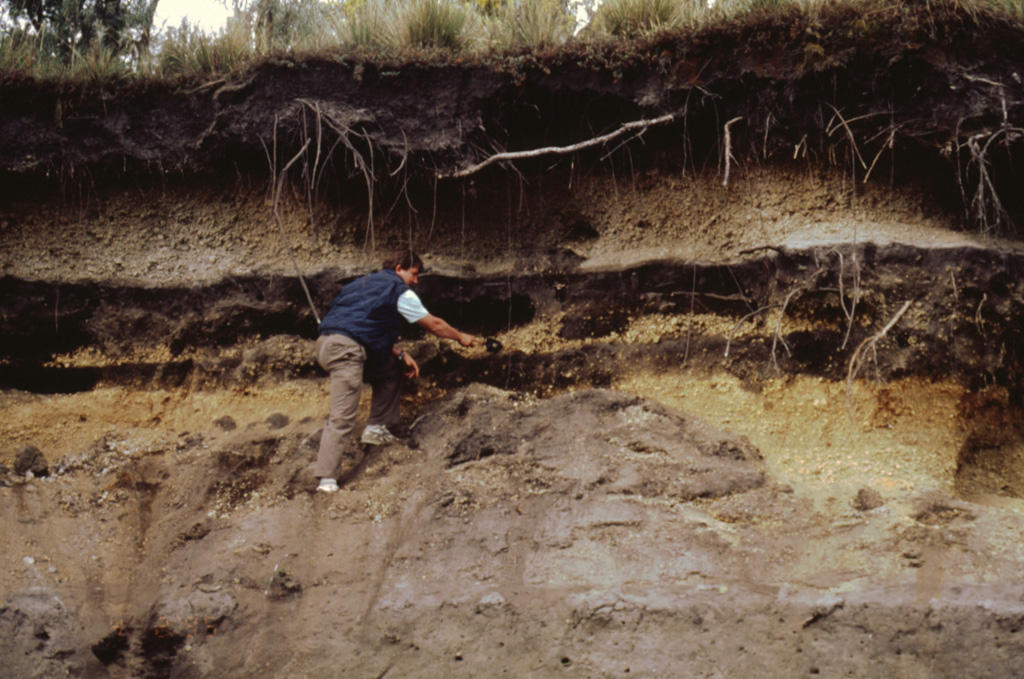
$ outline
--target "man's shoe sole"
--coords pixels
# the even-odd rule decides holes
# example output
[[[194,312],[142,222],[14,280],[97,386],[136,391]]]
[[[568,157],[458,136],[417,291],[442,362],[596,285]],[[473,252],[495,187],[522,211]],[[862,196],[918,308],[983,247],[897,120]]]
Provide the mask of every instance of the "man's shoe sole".
[[[363,444],[375,446],[401,442],[400,438],[392,436],[386,437],[380,437],[374,436],[361,438],[360,442]]]

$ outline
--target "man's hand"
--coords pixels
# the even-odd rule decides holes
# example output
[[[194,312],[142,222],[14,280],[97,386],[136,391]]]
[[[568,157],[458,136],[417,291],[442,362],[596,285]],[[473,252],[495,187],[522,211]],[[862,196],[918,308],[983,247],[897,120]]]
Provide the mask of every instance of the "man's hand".
[[[409,353],[404,351],[400,354],[400,358],[406,367],[405,376],[411,379],[420,376],[419,368],[417,363]]]
[[[483,341],[483,339],[466,333],[459,332],[457,340],[462,346],[466,347],[479,346]]]

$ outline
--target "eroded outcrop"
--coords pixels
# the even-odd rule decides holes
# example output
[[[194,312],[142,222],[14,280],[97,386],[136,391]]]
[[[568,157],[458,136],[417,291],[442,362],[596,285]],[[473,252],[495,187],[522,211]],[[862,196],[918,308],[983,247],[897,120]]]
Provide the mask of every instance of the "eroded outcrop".
[[[389,671],[415,677],[489,674],[496,668],[551,676],[569,669],[595,676],[677,672],[752,672],[773,677],[853,671],[856,676],[926,670],[933,676],[1013,676],[1024,609],[1019,589],[1021,554],[1013,509],[971,504],[937,491],[888,493],[884,503],[829,513],[776,479],[752,443],[647,399],[608,390],[582,391],[547,400],[474,385],[438,404],[412,427],[412,444],[373,449],[360,473],[336,497],[317,494],[309,477],[311,423],[286,427],[281,433],[212,432],[146,451],[100,450],[48,481],[20,481],[6,496],[33,496],[30,502],[4,504],[14,543],[32,545],[37,557],[21,566],[44,587],[36,594],[11,594],[0,610],[4,654],[24,676],[247,676],[288,672],[304,676],[373,676]],[[98,529],[60,535],[39,530],[41,520],[67,524],[69,511]],[[81,579],[106,594],[100,598],[73,584]]]
[[[1024,248],[1014,238],[1020,225],[1024,41],[1013,24],[939,2],[862,13],[830,4],[808,13],[785,9],[644,42],[578,45],[562,53],[372,63],[362,58],[277,58],[219,83],[127,83],[116,93],[66,90],[60,83],[6,82],[0,109],[0,412],[0,533],[0,655],[15,676],[151,677],[536,676],[1014,676],[1021,651],[1022,582]],[[317,310],[395,244],[410,244],[428,259],[419,290],[431,310],[465,330],[498,338],[504,350],[460,349],[411,332],[402,342],[423,368],[404,396],[403,444],[373,449],[337,495],[316,494],[311,469],[326,408],[325,382],[312,356]],[[608,144],[500,163],[453,178],[494,152],[574,145],[655,116]],[[315,155],[314,138],[337,153]]]

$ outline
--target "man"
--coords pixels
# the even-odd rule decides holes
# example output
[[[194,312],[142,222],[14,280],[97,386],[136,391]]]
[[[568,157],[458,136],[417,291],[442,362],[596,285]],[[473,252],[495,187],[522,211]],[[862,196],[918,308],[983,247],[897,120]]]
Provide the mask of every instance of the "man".
[[[354,427],[363,380],[372,386],[372,396],[369,422],[360,439],[363,444],[379,445],[399,440],[386,427],[398,423],[402,366],[408,378],[419,376],[419,368],[412,356],[394,347],[404,323],[415,323],[440,338],[452,339],[467,347],[481,344],[480,338],[457,330],[443,320],[429,313],[409,286],[416,284],[424,267],[421,258],[407,248],[397,248],[384,259],[382,269],[347,284],[337,296],[320,324],[316,352],[318,363],[330,373],[330,411],[321,439],[315,474],[320,480],[317,490],[327,492],[338,491],[338,469],[347,448],[348,438]],[[362,457],[358,452],[346,465],[345,473],[353,472]]]

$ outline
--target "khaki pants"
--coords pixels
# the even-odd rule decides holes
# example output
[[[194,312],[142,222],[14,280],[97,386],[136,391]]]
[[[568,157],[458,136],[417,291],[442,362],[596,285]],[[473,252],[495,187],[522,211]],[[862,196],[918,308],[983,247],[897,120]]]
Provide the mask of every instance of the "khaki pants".
[[[314,473],[318,477],[342,478],[354,472],[362,460],[362,449],[349,446],[349,438],[355,425],[364,376],[365,349],[346,335],[321,335],[316,344],[317,362],[330,373],[329,415],[323,431]],[[402,371],[397,360],[387,360],[377,375],[370,376],[372,394],[369,424],[392,425],[399,421]]]

